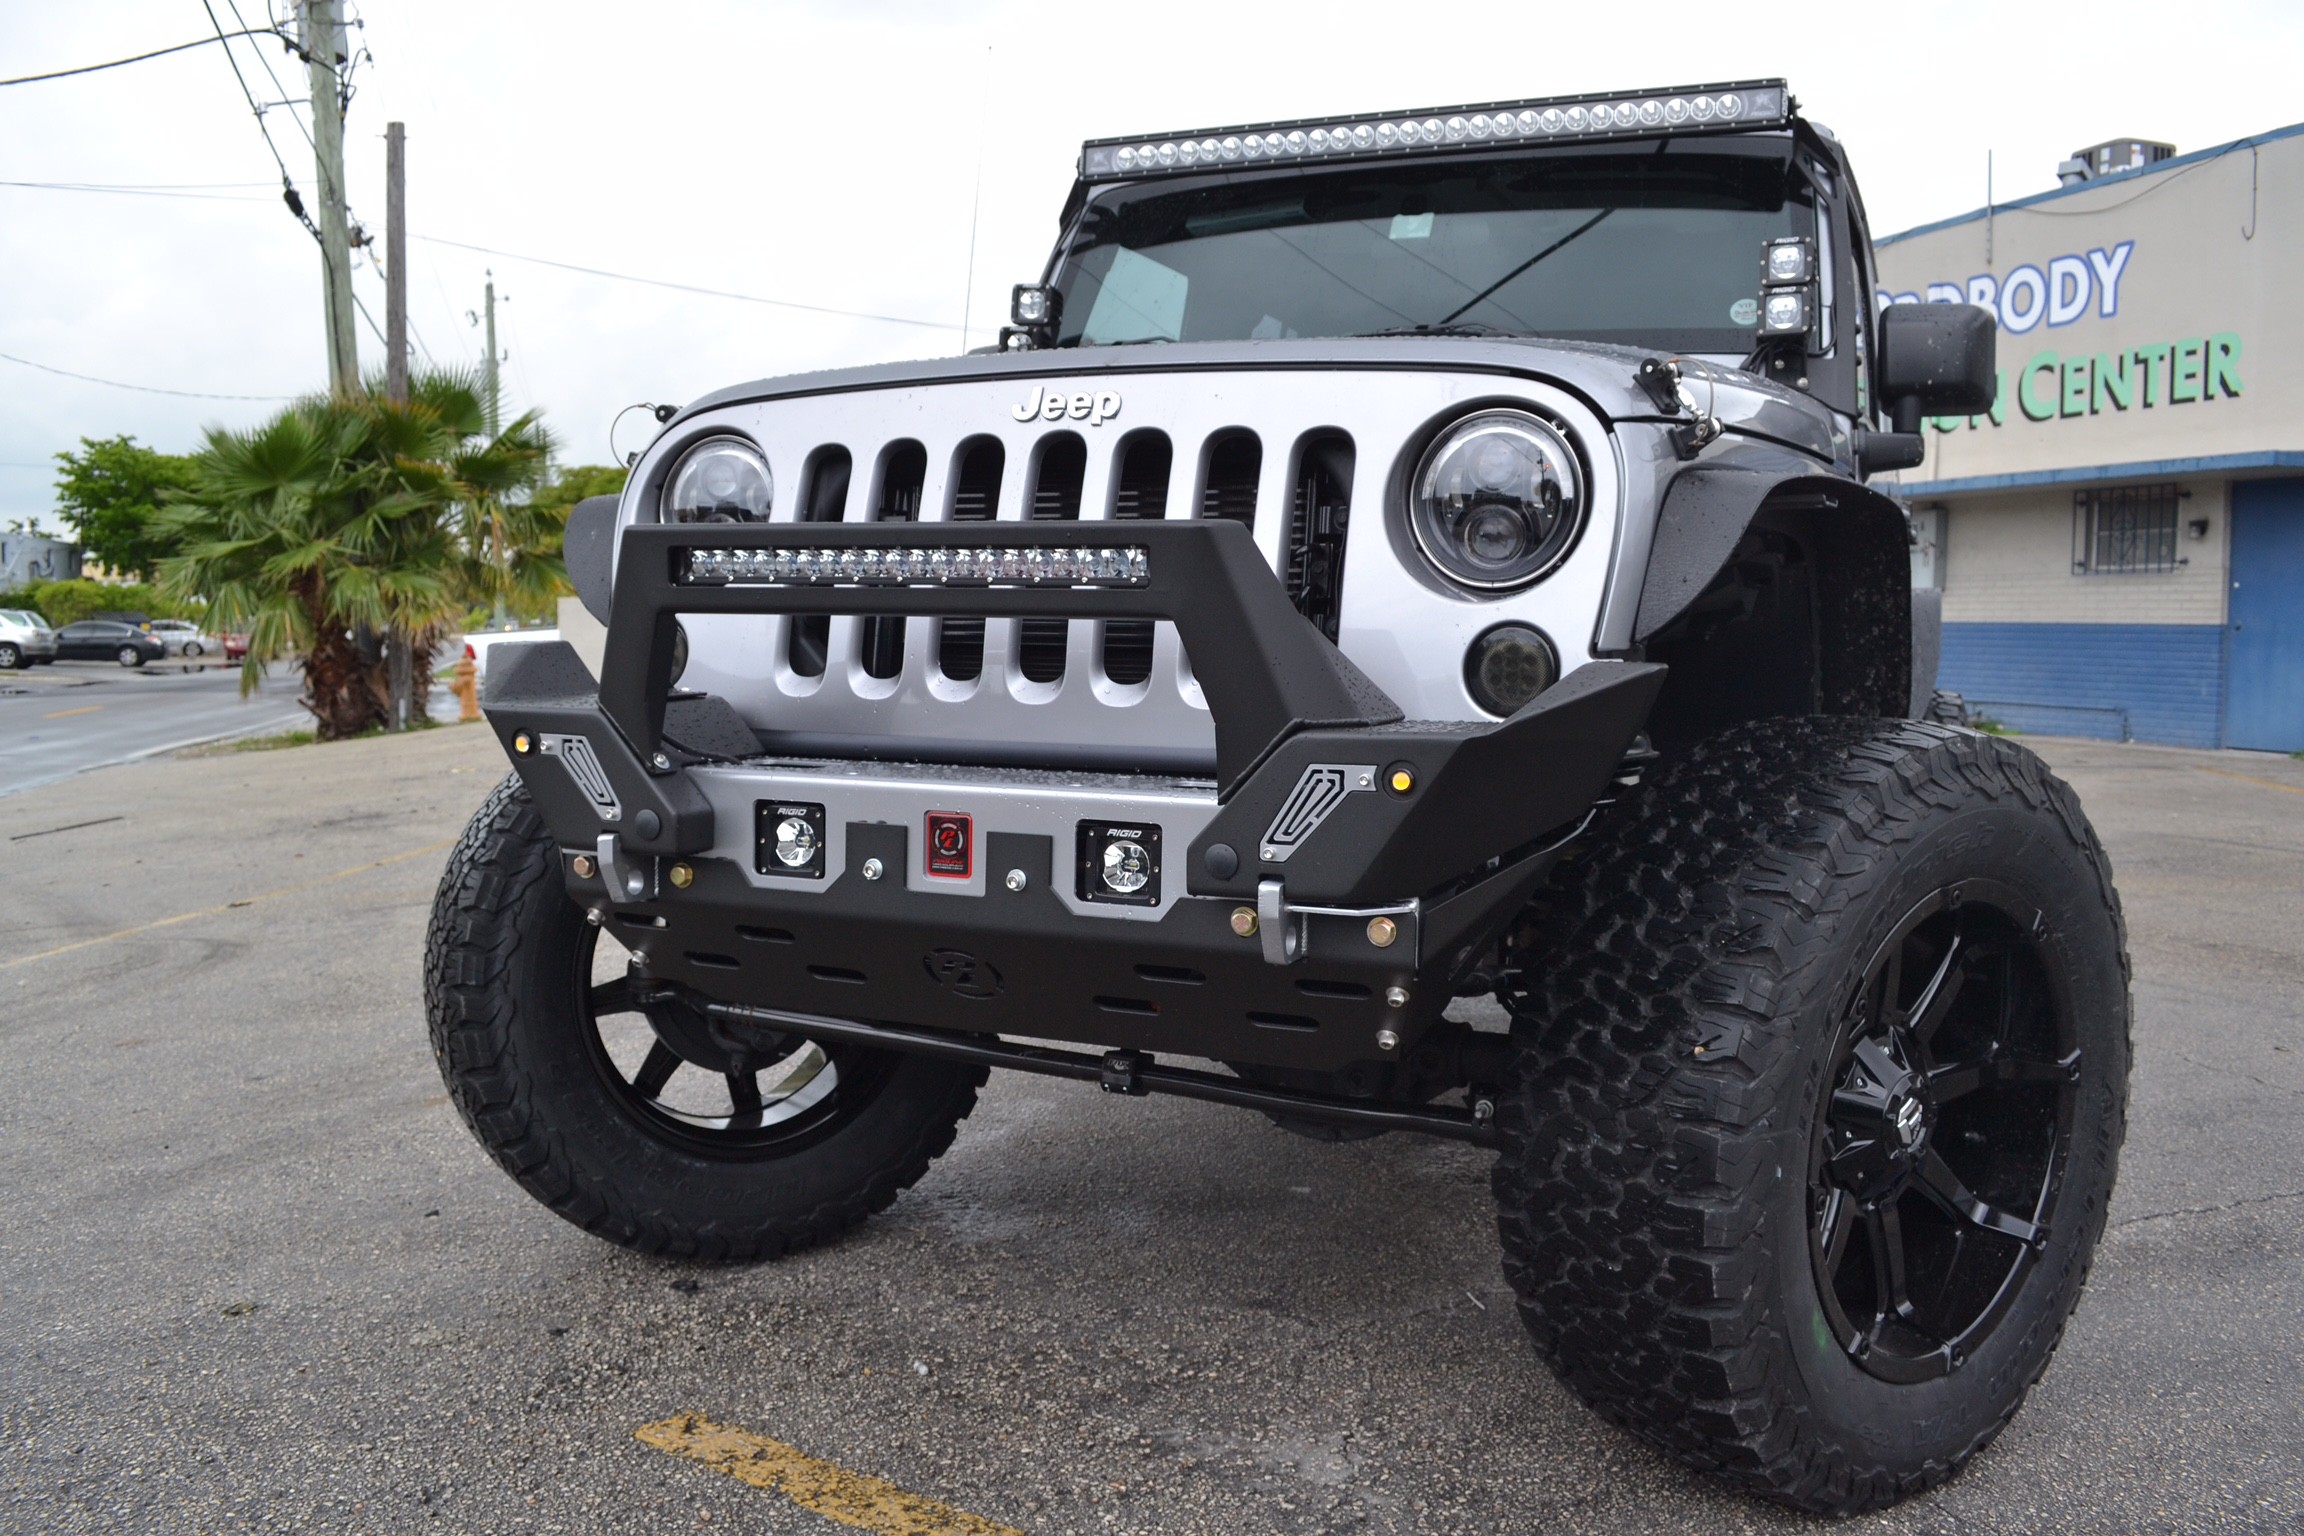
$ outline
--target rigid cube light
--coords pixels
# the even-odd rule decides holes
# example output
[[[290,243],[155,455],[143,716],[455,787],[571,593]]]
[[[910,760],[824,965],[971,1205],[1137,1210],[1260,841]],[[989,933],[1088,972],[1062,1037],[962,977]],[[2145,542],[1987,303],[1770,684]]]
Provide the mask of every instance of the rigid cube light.
[[[1814,243],[1807,236],[1792,236],[1772,239],[1764,243],[1762,279],[1764,286],[1808,282],[1814,278],[1816,264]]]
[[[1155,907],[1160,902],[1161,830],[1157,825],[1142,824],[1126,826],[1082,821],[1076,825],[1076,894],[1086,902]]]
[[[1803,334],[1812,329],[1814,305],[1811,286],[1806,285],[1768,288],[1763,292],[1759,330],[1763,336],[1783,336]]]
[[[1142,587],[1148,582],[1149,552],[1142,546],[1069,547],[1047,546],[996,548],[901,546],[828,549],[699,547],[687,550],[684,581],[691,585],[748,584],[797,585],[1008,585]]]
[[[1092,181],[1221,169],[1277,161],[1373,158],[1432,149],[1465,149],[1560,140],[1780,126],[1789,121],[1795,106],[1783,80],[1772,80],[1617,96],[1590,96],[1461,107],[1419,116],[1389,116],[1260,125],[1146,139],[1090,141],[1083,146],[1079,175]]]

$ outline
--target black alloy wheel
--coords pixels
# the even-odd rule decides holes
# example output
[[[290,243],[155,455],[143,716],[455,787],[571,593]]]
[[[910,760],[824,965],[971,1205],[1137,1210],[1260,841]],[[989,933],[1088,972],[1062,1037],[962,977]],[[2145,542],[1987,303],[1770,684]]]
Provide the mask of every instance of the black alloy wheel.
[[[1532,904],[1513,940],[1514,1064],[1497,1097],[1501,1146],[1495,1181],[1507,1273],[1537,1348],[1575,1393],[1650,1443],[1760,1495],[1825,1515],[1877,1508],[1943,1482],[1997,1437],[2047,1366],[2086,1282],[2116,1178],[2129,1072],[2130,970],[2111,867],[2073,792],[2019,743],[1930,723],[1836,717],[1748,722],[1655,767]]]
[[[776,1257],[831,1237],[887,1206],[948,1148],[987,1074],[983,1068],[769,1033],[732,1032],[690,1006],[641,997],[600,945],[602,930],[569,892],[566,860],[516,776],[503,782],[476,813],[448,864],[435,899],[426,953],[426,1000],[435,1057],[459,1115],[500,1166],[549,1209],[592,1234],[643,1253],[720,1261]]]
[[[2062,1173],[2069,1157],[2081,1064],[2076,1023],[2017,914],[2029,910],[2019,896],[1995,882],[1971,879],[1935,892],[1912,909],[1873,957],[1842,1024],[1810,1158],[1811,1256],[1828,1325],[1843,1349],[1867,1373],[1889,1382],[1918,1383],[1958,1370],[2005,1315],[2052,1231]]]
[[[711,1158],[749,1160],[785,1156],[833,1132],[876,1095],[895,1066],[894,1054],[849,1044],[822,1045],[798,1036],[756,1033],[737,1036],[696,1010],[674,1002],[639,1002],[630,976],[593,981],[599,929],[587,926],[575,949],[585,1037],[593,1064],[618,1107],[648,1134]]]

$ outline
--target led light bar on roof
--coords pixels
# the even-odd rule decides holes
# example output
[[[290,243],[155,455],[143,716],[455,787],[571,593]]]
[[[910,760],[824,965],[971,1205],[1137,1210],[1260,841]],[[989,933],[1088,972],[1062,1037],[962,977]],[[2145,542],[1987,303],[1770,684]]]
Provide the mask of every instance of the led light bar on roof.
[[[1793,103],[1784,81],[1772,80],[1639,93],[1581,96],[1342,119],[1313,119],[1148,138],[1089,141],[1082,149],[1079,175],[1091,181],[1324,160],[1349,160],[1562,141],[1582,141],[1777,126],[1789,121]]]
[[[1148,579],[1148,551],[1140,546],[1096,547],[1039,547],[1015,548],[934,547],[766,548],[694,548],[687,552],[686,579],[689,584],[758,583],[813,585],[1040,585],[1142,587]]]

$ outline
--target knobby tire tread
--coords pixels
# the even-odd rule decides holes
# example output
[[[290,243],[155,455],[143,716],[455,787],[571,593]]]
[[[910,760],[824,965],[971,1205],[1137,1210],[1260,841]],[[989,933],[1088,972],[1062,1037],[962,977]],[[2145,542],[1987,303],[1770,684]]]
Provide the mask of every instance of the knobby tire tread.
[[[558,853],[544,822],[515,774],[499,784],[472,819],[450,858],[435,898],[426,947],[425,989],[431,1046],[452,1101],[469,1129],[500,1166],[540,1203],[587,1232],[644,1254],[709,1262],[745,1262],[786,1256],[836,1236],[886,1208],[949,1149],[987,1074],[979,1068],[951,1114],[925,1117],[908,1128],[909,1140],[881,1154],[876,1168],[843,1197],[821,1202],[801,1214],[758,1225],[676,1219],[660,1210],[633,1208],[610,1183],[588,1175],[533,1106],[514,1049],[511,1026],[520,1008],[536,1005],[509,982],[512,954],[521,937],[516,917],[525,903],[559,897]]]
[[[2013,799],[2053,818],[2082,850],[2119,936],[2122,997],[2128,992],[2126,944],[2108,861],[2073,793],[2031,753],[2009,741],[1923,722],[1809,717],[1738,726],[1650,778],[1531,908],[1541,932],[1522,931],[1525,966],[1513,976],[1515,1062],[1498,1108],[1504,1148],[1494,1174],[1506,1273],[1538,1350],[1565,1384],[1602,1415],[1663,1452],[1753,1492],[1813,1512],[1845,1514],[1883,1506],[1943,1482],[2000,1433],[2052,1356],[2069,1308],[2056,1310],[2048,1346],[2005,1408],[1957,1453],[1913,1471],[1861,1463],[1811,1431],[1775,1348],[1763,1194],[1779,1163],[1771,1138],[1798,1052],[1800,986],[1879,859],[1915,833],[1929,808],[1982,797]],[[2101,1200],[2083,1214],[2091,1256],[2106,1214]],[[1735,1043],[1713,1061],[1693,1054],[1704,1041]]]

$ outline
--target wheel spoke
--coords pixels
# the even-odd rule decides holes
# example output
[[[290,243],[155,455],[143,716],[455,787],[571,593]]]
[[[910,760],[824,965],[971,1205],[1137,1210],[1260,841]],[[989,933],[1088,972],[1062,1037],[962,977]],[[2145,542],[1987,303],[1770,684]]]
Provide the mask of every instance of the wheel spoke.
[[[754,1072],[738,1071],[725,1074],[733,1106],[732,1123],[748,1121],[755,1126],[759,1124],[765,1103]]]
[[[675,1051],[661,1040],[653,1041],[647,1056],[632,1081],[632,1087],[642,1098],[657,1099],[682,1061]]]
[[[1818,1220],[1818,1243],[1823,1256],[1823,1267],[1826,1274],[1836,1274],[1845,1256],[1847,1244],[1855,1224],[1856,1202],[1845,1189],[1833,1188],[1828,1193]]]
[[[1921,1160],[1919,1167],[1920,1187],[1936,1202],[1957,1218],[1983,1230],[2014,1239],[2029,1246],[2038,1246],[2045,1238],[2045,1230],[2030,1222],[1985,1203],[1971,1192],[1937,1151],[1931,1148]]]
[[[638,1005],[634,999],[628,977],[620,977],[592,986],[589,990],[589,1004],[594,1019],[637,1011]]]
[[[1929,1072],[1929,1094],[1939,1104],[1950,1102],[1991,1084],[2010,1083],[2023,1085],[2060,1084],[2077,1079],[2080,1055],[2076,1050],[2061,1059],[1991,1056],[1946,1065]]]
[[[1930,1041],[1949,1013],[1960,992],[1966,976],[1966,941],[1962,934],[1956,930],[1936,969],[1909,1010],[1906,1028],[1924,1046]]]
[[[1895,1205],[1891,1202],[1868,1208],[1864,1213],[1874,1271],[1876,1316],[1874,1334],[1889,1320],[1909,1322],[1913,1309],[1908,1295],[1904,1243],[1900,1215]]]

